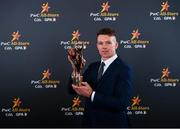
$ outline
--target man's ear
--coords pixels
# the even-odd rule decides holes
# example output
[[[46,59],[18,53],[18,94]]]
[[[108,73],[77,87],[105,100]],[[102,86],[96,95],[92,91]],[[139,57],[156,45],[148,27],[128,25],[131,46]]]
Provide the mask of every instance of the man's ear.
[[[116,50],[119,46],[119,43],[117,41],[116,44]]]
[[[96,47],[98,50],[98,43],[96,43]]]

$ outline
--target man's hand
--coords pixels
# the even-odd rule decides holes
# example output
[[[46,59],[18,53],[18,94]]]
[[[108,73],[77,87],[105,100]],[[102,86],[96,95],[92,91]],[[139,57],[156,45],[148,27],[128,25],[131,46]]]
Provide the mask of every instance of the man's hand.
[[[88,99],[91,95],[93,91],[89,84],[86,82],[82,82],[80,86],[77,86],[72,84],[72,86],[76,93],[85,97],[88,97]]]

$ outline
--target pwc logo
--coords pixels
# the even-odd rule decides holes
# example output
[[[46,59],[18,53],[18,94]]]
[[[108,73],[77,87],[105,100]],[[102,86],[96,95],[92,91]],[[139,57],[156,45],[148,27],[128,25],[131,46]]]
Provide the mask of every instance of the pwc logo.
[[[133,29],[133,31],[131,33],[131,38],[130,36],[129,40],[120,40],[120,44],[123,44],[120,46],[122,46],[127,49],[132,48],[138,49],[139,48],[143,48],[143,49],[147,47],[147,44],[148,46],[150,42],[151,41],[142,39],[144,37],[142,37],[140,32],[138,28],[135,29]],[[141,37],[140,39],[140,35]]]
[[[31,84],[34,88],[43,89],[43,88],[48,89],[57,88],[57,87],[60,83],[60,81],[58,80],[51,79],[52,77],[51,76],[52,74],[49,68],[44,70],[43,70],[41,79],[39,80],[31,80]]]
[[[141,97],[137,96],[134,96],[131,100],[131,106],[128,106],[127,109],[128,112],[126,113],[129,115],[146,115],[150,109],[149,106],[141,106],[143,105],[139,103],[143,100],[139,98]]]
[[[21,101],[20,97],[16,97],[11,101],[12,103],[12,105],[7,107],[3,107],[1,110],[2,114],[6,117],[12,117],[10,118],[15,117],[27,117],[29,114],[31,110],[32,109],[28,108],[27,107],[22,105],[22,99]]]
[[[169,11],[171,6],[170,5],[168,1],[164,1],[162,2],[161,2],[159,11],[154,12],[150,12],[150,17],[152,17],[154,21],[163,21],[161,20],[168,21],[172,21],[176,20],[176,19],[179,14],[178,12],[173,11]],[[173,4],[176,6],[179,6],[175,4]]]
[[[90,13],[90,17],[92,17],[95,22],[107,21],[112,22],[116,21],[119,16],[119,13],[117,12],[110,12],[109,10],[111,6],[110,5],[108,1],[107,2],[103,2],[101,5],[101,8],[99,12],[92,12]]]
[[[73,30],[71,34],[73,36],[69,39],[71,40],[63,41],[62,42],[61,40],[60,45],[64,46],[64,49],[77,48],[82,49],[80,48],[86,49],[87,45],[91,44],[90,43],[89,41],[84,40],[80,40],[80,36],[81,36],[79,29],[75,29],[77,30]]]
[[[158,78],[150,78],[150,83],[152,83],[154,87],[176,87],[179,83],[179,78],[170,77],[170,73],[172,73],[169,68],[170,67],[164,67],[161,72],[161,76]]]
[[[5,41],[4,43],[3,40],[0,44],[1,47],[2,45],[3,50],[10,51],[14,51],[12,50],[17,51],[23,51],[28,50],[26,49],[30,46],[30,42],[26,41],[22,41],[19,39],[23,36],[21,35],[19,30],[16,31],[12,32],[11,35],[11,39],[8,40],[10,41]]]
[[[61,112],[63,112],[65,116],[83,116],[84,114],[84,110],[85,110],[83,106],[81,106],[81,100],[79,96],[75,97],[74,96],[72,100],[72,104],[73,105],[69,106],[64,107],[66,106],[61,107]]]
[[[56,22],[60,15],[59,13],[50,12],[51,7],[50,6],[48,2],[46,2],[41,5],[41,9],[39,13],[32,13],[30,14],[30,18],[32,18],[34,22],[41,22],[39,23],[48,22],[49,23]]]

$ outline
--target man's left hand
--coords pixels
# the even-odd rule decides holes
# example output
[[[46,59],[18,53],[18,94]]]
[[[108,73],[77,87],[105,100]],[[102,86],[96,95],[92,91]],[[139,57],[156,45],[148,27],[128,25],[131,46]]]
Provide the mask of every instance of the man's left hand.
[[[91,95],[93,91],[90,85],[86,82],[82,82],[80,86],[74,85],[72,84],[73,89],[77,92],[76,93],[85,97],[88,97],[88,99]]]

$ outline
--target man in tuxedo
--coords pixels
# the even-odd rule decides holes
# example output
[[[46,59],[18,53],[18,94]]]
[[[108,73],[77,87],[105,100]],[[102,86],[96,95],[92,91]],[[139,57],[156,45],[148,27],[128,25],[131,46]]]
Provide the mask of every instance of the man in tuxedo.
[[[132,91],[131,76],[131,71],[128,65],[121,60],[116,54],[116,50],[118,47],[118,43],[116,40],[115,31],[110,28],[102,28],[97,34],[97,48],[101,57],[101,60],[93,63],[88,66],[83,75],[83,82],[79,85],[72,85],[72,89],[79,95],[86,97],[85,108],[83,123],[83,127],[128,127],[128,120],[126,112],[127,107],[130,101]]]

